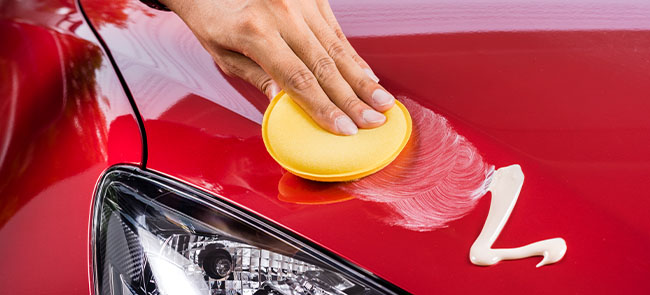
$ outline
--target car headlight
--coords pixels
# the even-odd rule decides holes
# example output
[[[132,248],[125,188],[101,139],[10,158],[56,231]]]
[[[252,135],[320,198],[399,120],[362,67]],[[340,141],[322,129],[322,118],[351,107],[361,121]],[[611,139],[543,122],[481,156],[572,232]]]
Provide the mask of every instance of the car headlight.
[[[392,285],[294,235],[217,198],[188,186],[137,168],[123,166],[111,169],[104,176],[98,187],[94,212],[92,239],[95,289],[97,294],[254,294],[391,294],[402,291]]]

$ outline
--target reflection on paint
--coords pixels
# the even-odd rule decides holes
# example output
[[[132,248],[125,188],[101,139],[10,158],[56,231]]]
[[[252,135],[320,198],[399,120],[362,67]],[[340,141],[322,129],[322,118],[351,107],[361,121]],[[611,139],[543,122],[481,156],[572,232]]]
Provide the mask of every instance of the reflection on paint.
[[[320,182],[304,179],[285,171],[278,184],[279,198],[280,200],[285,202],[299,204],[329,204],[336,203],[353,199],[354,196],[341,189],[341,183],[329,182]]]

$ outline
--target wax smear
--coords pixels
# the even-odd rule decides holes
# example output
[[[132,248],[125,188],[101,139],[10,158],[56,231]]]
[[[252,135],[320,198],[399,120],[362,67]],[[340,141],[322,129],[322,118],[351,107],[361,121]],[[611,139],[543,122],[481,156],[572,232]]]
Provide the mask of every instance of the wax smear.
[[[342,189],[359,198],[364,200],[384,203],[393,208],[398,217],[388,221],[392,224],[402,226],[413,230],[424,231],[444,227],[451,221],[461,218],[473,209],[481,197],[486,194],[490,177],[494,167],[485,163],[476,148],[462,136],[453,130],[445,118],[407,98],[400,99],[410,112],[413,122],[413,134],[407,146],[396,160],[384,169],[360,180],[343,184]]]
[[[395,160],[381,171],[356,181],[341,183],[321,183],[303,179],[286,172],[279,184],[280,197],[283,201],[306,204],[323,204],[343,201],[355,197],[363,200],[384,203],[396,214],[384,217],[387,223],[418,231],[427,231],[444,227],[451,221],[461,218],[473,209],[481,197],[486,194],[493,166],[486,164],[473,145],[453,130],[445,118],[407,98],[399,98],[411,114],[413,125],[411,138],[405,148]]]

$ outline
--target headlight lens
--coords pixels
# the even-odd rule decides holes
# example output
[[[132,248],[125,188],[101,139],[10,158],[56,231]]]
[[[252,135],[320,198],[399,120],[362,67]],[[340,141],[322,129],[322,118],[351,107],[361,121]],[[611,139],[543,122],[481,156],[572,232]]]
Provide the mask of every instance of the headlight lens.
[[[93,223],[93,240],[95,283],[97,294],[279,294],[379,294],[394,293],[395,287],[367,274],[351,265],[335,259],[296,237],[216,198],[189,187],[133,167],[119,167],[106,173],[98,190]]]

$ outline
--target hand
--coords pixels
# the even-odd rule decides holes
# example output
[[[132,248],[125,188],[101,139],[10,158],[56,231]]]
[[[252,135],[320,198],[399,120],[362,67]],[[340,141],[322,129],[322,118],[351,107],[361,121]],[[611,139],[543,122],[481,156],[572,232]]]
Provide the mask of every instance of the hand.
[[[344,135],[356,134],[359,128],[373,128],[382,125],[386,119],[380,112],[388,111],[394,104],[394,97],[378,84],[378,80],[366,62],[359,57],[342,32],[327,1],[321,0],[160,0],[169,8],[179,15],[191,29],[203,46],[211,55],[224,73],[241,78],[254,85],[271,98],[282,88],[323,128],[333,133]]]

